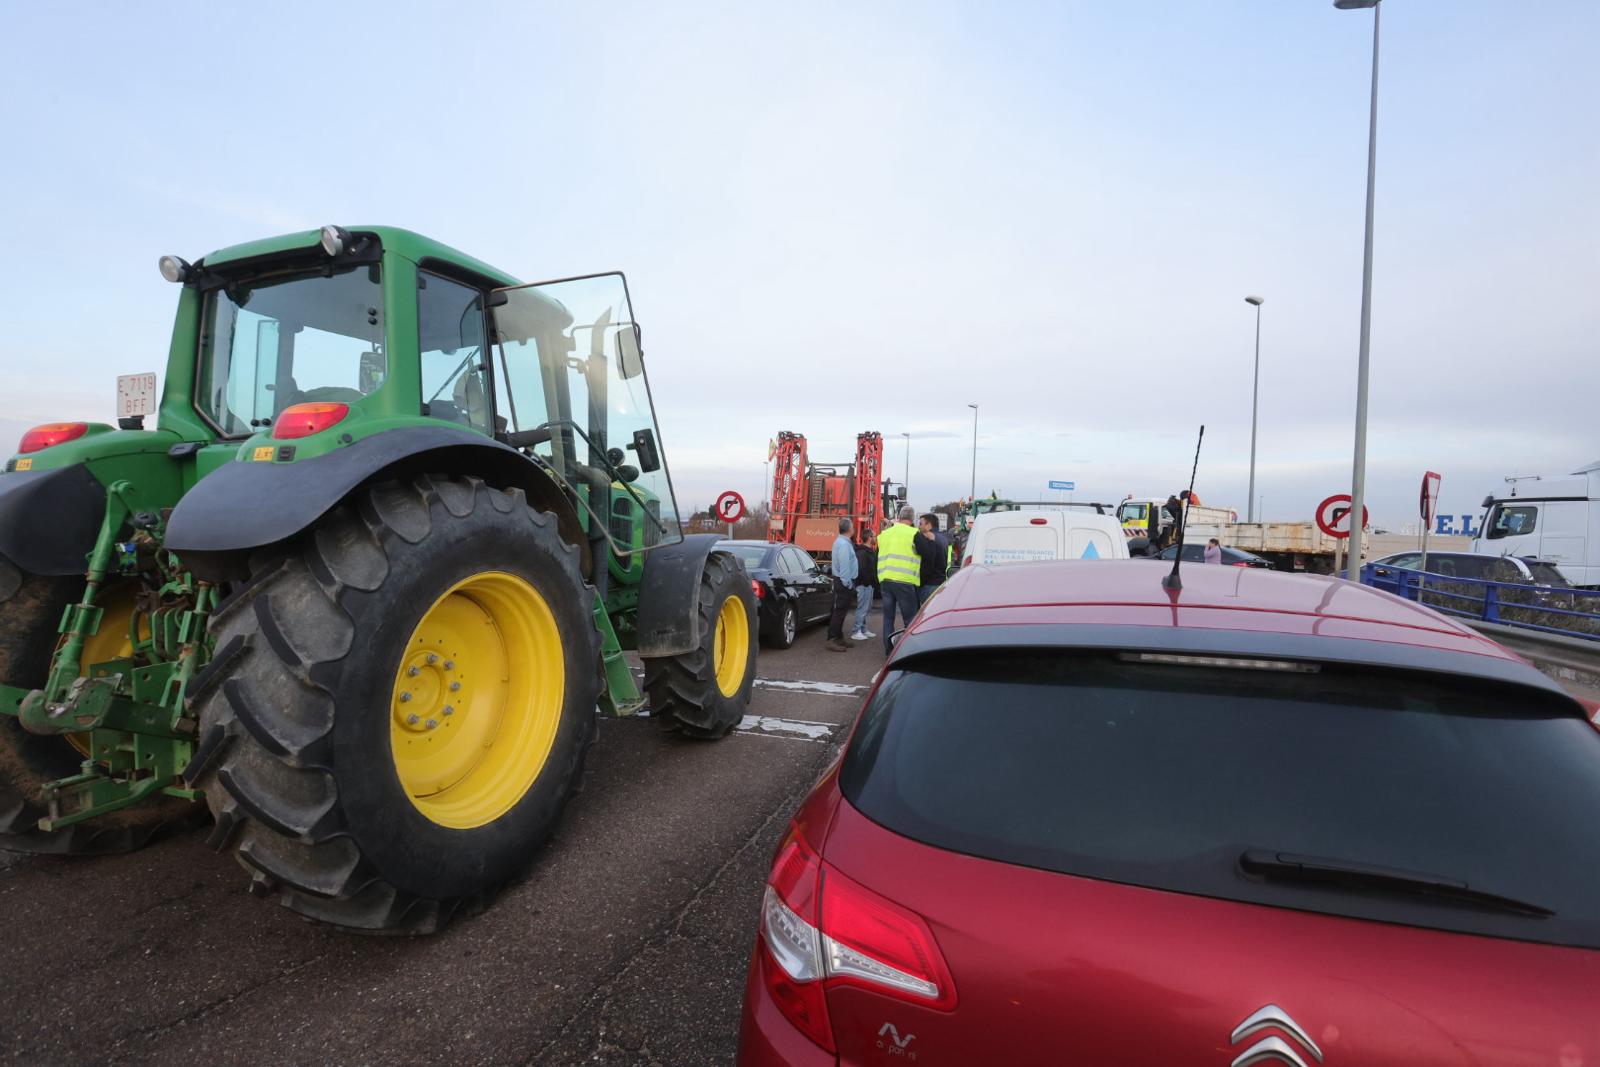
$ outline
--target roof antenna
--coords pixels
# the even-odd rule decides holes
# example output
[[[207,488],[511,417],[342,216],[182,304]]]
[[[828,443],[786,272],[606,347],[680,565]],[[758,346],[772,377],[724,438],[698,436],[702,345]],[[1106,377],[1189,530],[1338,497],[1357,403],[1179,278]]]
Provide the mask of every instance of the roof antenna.
[[[1179,511],[1175,536],[1176,549],[1173,568],[1169,574],[1162,579],[1163,587],[1174,591],[1183,589],[1180,573],[1184,530],[1188,508],[1193,495],[1192,491],[1197,471],[1199,454],[1204,433],[1204,424],[1199,431],[1189,487],[1183,498],[1183,505]]]

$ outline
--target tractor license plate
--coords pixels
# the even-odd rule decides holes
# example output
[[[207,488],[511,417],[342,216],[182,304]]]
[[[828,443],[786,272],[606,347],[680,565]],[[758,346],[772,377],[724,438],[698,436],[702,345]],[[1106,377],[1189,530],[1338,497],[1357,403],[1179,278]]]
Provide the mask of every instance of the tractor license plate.
[[[157,378],[155,372],[142,374],[122,375],[117,377],[117,418],[130,418],[155,414],[156,404]]]

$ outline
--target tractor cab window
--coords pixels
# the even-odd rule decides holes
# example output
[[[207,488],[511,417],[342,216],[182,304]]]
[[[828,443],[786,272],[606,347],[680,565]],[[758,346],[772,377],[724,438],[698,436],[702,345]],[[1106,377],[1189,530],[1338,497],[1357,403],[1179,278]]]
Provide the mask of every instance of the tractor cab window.
[[[423,412],[432,417],[469,427],[485,434],[493,433],[482,295],[478,290],[434,274],[418,271],[418,324]]]
[[[544,462],[581,503],[618,553],[626,554],[681,540],[682,535],[624,280],[618,273],[497,290],[491,297],[492,338],[498,382],[497,412],[508,420],[511,438]]]
[[[322,401],[355,403],[377,388],[387,375],[382,301],[378,266],[363,264],[326,275],[320,272],[271,278],[214,290],[206,295],[195,405],[226,436],[245,436],[268,426],[284,408],[296,403]]]

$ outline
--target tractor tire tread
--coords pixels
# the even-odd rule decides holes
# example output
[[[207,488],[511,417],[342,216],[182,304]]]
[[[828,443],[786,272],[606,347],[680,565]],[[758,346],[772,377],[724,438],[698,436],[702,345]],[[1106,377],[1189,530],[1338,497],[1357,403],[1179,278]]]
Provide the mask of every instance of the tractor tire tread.
[[[252,876],[251,892],[274,898],[307,919],[362,933],[425,934],[440,929],[453,917],[482,906],[498,885],[464,898],[431,901],[387,882],[356,840],[342,809],[330,740],[335,721],[335,691],[340,664],[358,645],[352,597],[373,600],[394,568],[394,551],[423,542],[435,522],[462,518],[485,506],[506,515],[520,508],[534,526],[555,530],[554,516],[529,509],[521,492],[494,489],[478,478],[424,475],[368,487],[330,513],[313,530],[262,563],[262,576],[243,583],[212,618],[218,647],[235,651],[220,685],[207,678],[196,700],[203,732],[189,780],[205,791],[218,825],[210,843],[232,851]],[[559,541],[591,619],[595,595],[578,574],[578,552],[570,543]],[[592,725],[581,745],[585,751],[595,735]]]

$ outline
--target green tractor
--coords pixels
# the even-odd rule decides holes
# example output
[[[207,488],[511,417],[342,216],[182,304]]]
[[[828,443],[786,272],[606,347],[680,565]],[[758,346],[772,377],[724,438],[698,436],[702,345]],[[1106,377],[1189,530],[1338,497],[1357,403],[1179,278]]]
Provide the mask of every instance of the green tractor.
[[[34,852],[101,853],[133,849],[166,829],[212,817],[212,844],[233,851],[252,878],[251,889],[316,920],[365,931],[426,932],[484,901],[525,866],[577,787],[598,716],[635,714],[647,707],[623,650],[639,652],[651,717],[691,738],[722,738],[742,719],[758,656],[752,583],[715,537],[681,534],[624,277],[612,273],[527,286],[475,259],[403,229],[328,227],[228,248],[193,264],[163,256],[162,275],[182,286],[155,430],[144,429],[136,376],[118,383],[127,400],[119,425],[54,423],[30,430],[0,476],[0,847]]]

